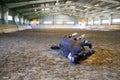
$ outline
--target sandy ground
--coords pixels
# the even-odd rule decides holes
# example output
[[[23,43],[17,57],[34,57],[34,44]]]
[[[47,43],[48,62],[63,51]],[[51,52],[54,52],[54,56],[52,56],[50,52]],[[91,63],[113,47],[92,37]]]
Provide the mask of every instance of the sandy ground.
[[[120,80],[120,31],[91,31],[71,30],[41,30],[38,29],[34,30],[27,30],[19,32],[12,33],[6,34],[0,34],[0,80]],[[86,39],[90,40],[93,44],[96,50],[95,54],[94,54],[86,60],[76,65],[72,64],[66,59],[59,55],[59,51],[55,51],[50,49],[51,44],[59,44],[60,38],[64,35],[74,33],[72,32],[77,32],[80,34],[86,34]]]

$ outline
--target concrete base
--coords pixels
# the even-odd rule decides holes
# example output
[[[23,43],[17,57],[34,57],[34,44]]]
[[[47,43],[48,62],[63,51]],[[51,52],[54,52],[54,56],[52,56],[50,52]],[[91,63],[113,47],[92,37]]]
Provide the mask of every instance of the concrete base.
[[[1,25],[0,28],[0,33],[9,33],[13,32],[20,31],[27,29],[33,29],[29,26],[25,25],[17,25],[19,26],[13,25],[9,25],[3,24],[5,25]]]
[[[17,27],[14,25],[2,25],[2,32],[5,33],[15,32],[18,31]]]
[[[88,29],[93,30],[120,30],[120,25],[104,25],[100,26],[86,26],[87,29],[90,30]]]
[[[120,30],[120,25],[111,25],[110,27],[109,25],[109,30]]]
[[[91,30],[100,30],[101,32],[101,30],[105,31],[112,30],[120,30],[120,25],[108,25],[94,26],[87,26],[73,25],[40,25],[36,26],[32,26],[32,28],[36,28],[45,29],[78,29]]]
[[[81,26],[75,25],[46,25],[36,26],[32,27],[27,25],[17,25],[19,26],[13,25],[4,25],[6,24],[0,26],[0,33],[7,33],[19,31],[29,29],[36,28],[45,29],[49,29],[47,28],[52,29],[80,29],[93,30],[101,30],[105,31],[112,30],[120,30],[120,25],[111,25],[107,26],[109,25],[99,26],[85,26],[85,28],[81,28]]]
[[[31,26],[23,25],[18,25],[18,29],[19,31],[27,29],[32,29],[32,27]]]

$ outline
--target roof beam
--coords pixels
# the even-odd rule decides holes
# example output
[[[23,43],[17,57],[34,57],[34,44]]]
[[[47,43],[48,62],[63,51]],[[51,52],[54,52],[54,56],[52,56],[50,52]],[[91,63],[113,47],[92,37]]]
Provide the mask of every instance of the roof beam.
[[[30,18],[30,19],[38,17],[38,15],[32,15],[28,17]]]
[[[85,17],[89,17],[102,16],[106,16],[112,14],[113,14],[117,15],[115,14],[120,15],[120,12],[116,13],[108,13],[101,11],[103,12],[92,13],[88,15],[89,14],[85,14]]]
[[[36,1],[29,1],[23,2],[11,3],[5,4],[9,7],[7,8],[12,8],[19,7],[31,4],[43,3],[50,2],[55,2],[57,0],[40,0]]]
[[[41,12],[42,13],[43,11],[40,10],[35,12],[34,10],[33,12],[24,12],[22,15],[30,15],[35,13],[38,13]],[[66,12],[67,10],[72,10],[68,8],[62,8],[59,10],[60,11],[60,10],[65,10]],[[81,9],[74,9],[81,12],[84,12],[84,10],[81,10]],[[54,12],[55,10],[48,11],[51,13],[51,12]],[[58,11],[58,10],[57,10]],[[48,13],[48,12],[47,13]]]
[[[76,3],[73,5],[79,5],[77,6],[81,5],[79,6],[83,5],[81,6],[87,6],[92,8],[96,8],[98,10],[105,10],[117,12],[118,10],[113,9],[109,9],[105,7],[101,8],[102,7],[93,6],[89,4],[86,4]],[[88,9],[88,11],[89,11],[89,10]]]
[[[35,12],[34,11],[32,12],[26,12],[21,15],[25,15],[24,16],[26,15],[27,16],[35,14],[47,13],[50,13],[56,11],[54,10],[53,10],[46,12],[40,10]],[[42,13],[40,13],[40,12],[41,12]]]
[[[71,6],[73,5],[74,6],[78,5],[78,6],[83,6],[84,7],[84,6],[87,6],[92,8],[95,8],[100,10],[106,10],[106,9],[111,11],[112,10],[112,11],[118,11],[113,9],[109,9],[105,7],[104,8],[98,7],[97,6],[93,6],[87,3],[87,4],[81,4],[82,3],[60,4],[56,6],[54,4],[53,6],[50,6],[52,8],[52,7],[61,7],[61,6],[67,6],[70,5]],[[48,7],[49,8],[49,7]],[[35,9],[35,8],[34,9]],[[38,9],[39,9],[39,8]]]
[[[99,12],[99,10],[88,11],[90,10],[86,11],[79,9],[74,9],[80,12],[79,14],[82,15],[95,14],[102,14],[106,13],[110,14],[108,13],[113,12],[120,13],[120,11],[112,10],[107,9],[109,10],[103,10],[103,8],[101,12],[101,8]],[[35,14],[41,12],[42,14],[42,11],[40,10],[36,12],[29,12],[23,13],[23,15],[27,15],[27,16]],[[68,12],[66,11],[71,9],[68,8],[66,9],[67,8],[62,8],[59,10],[65,10],[64,13]],[[50,11],[49,12],[49,13],[53,12],[54,10]],[[81,13],[84,12],[88,14]],[[70,11],[70,13],[71,13],[71,12]],[[47,13],[48,13],[48,12],[47,12]]]
[[[98,1],[103,1],[104,2],[116,4],[120,4],[120,2],[119,1],[111,0],[107,1],[109,0],[100,0]]]
[[[28,12],[23,14],[21,14],[25,16],[26,15],[36,14],[42,11],[38,11],[36,12]]]
[[[106,9],[110,11],[115,11],[115,12],[119,10],[111,9],[103,8],[95,6],[94,6],[87,4],[76,3],[73,3],[69,4],[69,5],[74,5],[83,6],[87,6],[93,8],[95,8],[99,10],[106,10]],[[43,7],[36,7],[35,8],[31,8],[21,9],[17,10],[19,12],[23,12],[26,11],[24,12],[30,11],[36,9],[43,9]],[[68,4],[60,4],[56,6],[54,5],[48,7],[44,7],[45,8],[51,8],[56,7],[67,6]],[[75,9],[79,11],[85,11],[80,9],[79,9]],[[88,9],[88,11],[89,11],[89,10]]]
[[[59,7],[67,5],[65,4],[58,4],[60,5],[55,6],[57,5],[53,5],[46,7],[37,7],[31,8],[33,7],[29,8],[27,8],[16,10],[19,12],[30,11],[35,9],[39,9],[48,8]]]
[[[52,7],[60,7],[60,6],[66,6],[69,5],[72,6],[73,5],[73,6],[76,6],[77,5],[77,6],[82,6],[82,7],[85,7],[85,5],[87,10],[82,10],[77,8],[75,10],[79,11],[79,12],[85,12],[91,15],[94,14],[99,16],[99,15],[103,15],[105,13],[105,14],[109,14],[110,12],[120,13],[120,11],[116,9],[116,10],[115,9],[109,9],[105,7],[102,8],[102,7],[99,7],[99,6],[94,6],[89,4],[88,2],[87,4],[82,4],[82,3],[70,3],[70,4],[60,4],[56,6],[55,5],[52,5],[48,7],[35,7],[35,8],[28,8],[28,9],[19,9],[19,11],[18,12],[21,12],[21,11],[30,11],[30,10],[34,10],[34,9],[52,8]],[[42,11],[36,11],[36,12],[32,12],[32,13],[30,12],[28,13],[29,12],[23,13],[23,15],[27,15],[28,17],[29,15],[36,14],[37,17],[37,15],[36,12],[42,12]],[[91,11],[89,10],[89,8],[87,9],[87,7],[90,7],[90,8],[95,8],[95,10]],[[82,15],[88,15],[83,13],[78,13]],[[63,13],[67,13],[67,10],[64,11]],[[53,11],[48,13],[52,13]],[[107,11],[107,12],[104,12],[104,11]],[[69,8],[67,8],[69,10]],[[62,8],[65,9],[65,8]],[[101,11],[103,11],[101,12]],[[70,14],[69,12],[68,12]],[[60,8],[61,9],[61,8]],[[31,13],[31,14],[30,14]],[[77,13],[76,13],[77,14]],[[99,15],[98,14],[99,14]]]
[[[33,8],[23,9],[16,10],[19,12],[24,12],[31,11],[37,9],[41,9],[46,8],[44,7],[37,7]],[[46,7],[47,8],[51,8],[55,6],[49,6],[51,7]]]

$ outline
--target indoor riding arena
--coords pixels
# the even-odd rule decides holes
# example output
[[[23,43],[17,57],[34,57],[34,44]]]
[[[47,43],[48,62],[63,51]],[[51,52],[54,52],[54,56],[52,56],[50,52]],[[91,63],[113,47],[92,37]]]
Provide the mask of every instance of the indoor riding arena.
[[[120,1],[118,0],[61,0],[0,0],[0,80],[120,80]],[[81,34],[82,36],[84,33],[84,38],[83,42],[88,41],[92,44],[92,49],[94,49],[94,53],[85,59],[81,60],[76,63],[71,62],[68,56],[66,57],[61,54],[65,54],[60,45],[65,35],[72,35],[75,33],[77,34],[68,40],[71,40],[80,38],[82,44]],[[84,52],[89,51],[89,47],[85,46]],[[60,48],[56,49],[51,48],[51,46],[55,48]],[[71,50],[68,55],[72,53]],[[63,44],[66,45],[65,41]],[[83,51],[79,52],[80,53]]]

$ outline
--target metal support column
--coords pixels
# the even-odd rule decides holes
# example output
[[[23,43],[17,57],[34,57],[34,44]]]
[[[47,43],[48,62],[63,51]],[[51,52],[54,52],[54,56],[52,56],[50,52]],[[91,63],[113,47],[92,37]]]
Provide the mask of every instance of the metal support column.
[[[112,14],[110,14],[109,17],[109,25],[112,25]]]

